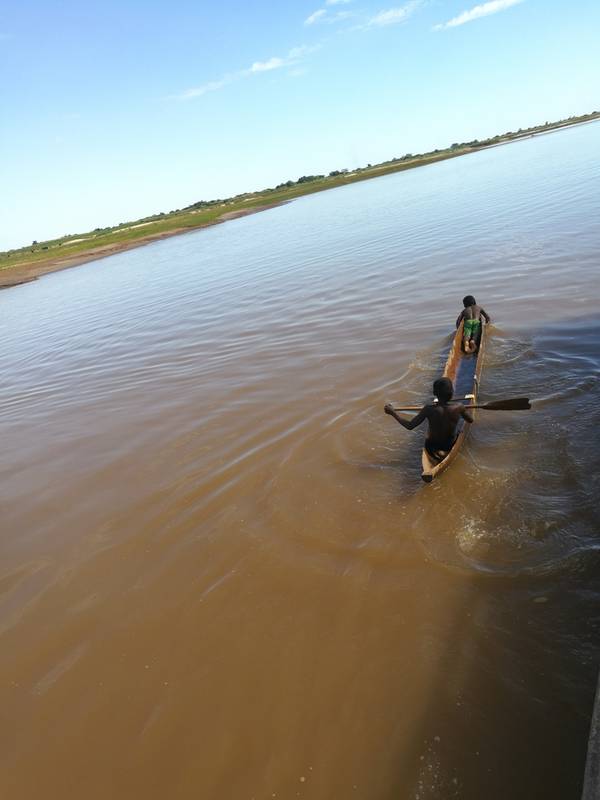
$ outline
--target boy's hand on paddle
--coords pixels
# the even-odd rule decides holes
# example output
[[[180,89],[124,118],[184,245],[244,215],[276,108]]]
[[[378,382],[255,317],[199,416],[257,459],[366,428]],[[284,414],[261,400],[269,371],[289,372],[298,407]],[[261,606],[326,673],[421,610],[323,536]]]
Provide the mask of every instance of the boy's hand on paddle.
[[[394,411],[394,407],[392,403],[386,403],[384,407],[384,411],[386,414],[393,415]]]

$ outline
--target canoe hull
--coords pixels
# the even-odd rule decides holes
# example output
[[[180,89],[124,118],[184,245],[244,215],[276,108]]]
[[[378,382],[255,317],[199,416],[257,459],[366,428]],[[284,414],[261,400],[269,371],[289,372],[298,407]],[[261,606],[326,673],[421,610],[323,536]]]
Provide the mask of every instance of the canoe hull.
[[[463,329],[463,321],[456,332],[444,369],[443,376],[451,379],[457,396],[473,395],[473,397],[463,401],[465,405],[475,404],[478,398],[480,379],[484,359],[486,332],[484,323],[481,324],[481,337],[478,351],[474,354],[467,354],[462,351]],[[424,448],[422,452],[422,480],[429,483],[452,464],[460,451],[468,434],[470,425],[462,422],[457,438],[450,452],[442,461],[434,461]]]

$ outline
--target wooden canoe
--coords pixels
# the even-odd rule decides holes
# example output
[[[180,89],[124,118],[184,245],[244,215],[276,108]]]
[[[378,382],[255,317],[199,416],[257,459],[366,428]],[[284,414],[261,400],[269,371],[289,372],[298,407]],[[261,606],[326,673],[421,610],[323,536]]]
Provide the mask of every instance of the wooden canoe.
[[[462,348],[463,330],[463,321],[457,330],[444,369],[443,376],[451,379],[454,386],[454,396],[463,398],[472,395],[467,399],[462,401],[466,406],[477,402],[485,348],[485,322],[481,322],[481,337],[478,351],[473,354],[465,354]],[[423,447],[422,453],[422,479],[428,483],[450,466],[458,454],[468,434],[470,425],[461,420],[459,423],[458,434],[453,447],[444,459],[436,462]]]

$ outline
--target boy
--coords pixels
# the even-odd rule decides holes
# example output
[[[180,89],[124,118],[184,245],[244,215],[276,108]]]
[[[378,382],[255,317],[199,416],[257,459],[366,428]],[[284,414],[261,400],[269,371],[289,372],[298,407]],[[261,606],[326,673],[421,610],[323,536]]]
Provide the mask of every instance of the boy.
[[[483,317],[489,325],[491,320],[489,316],[483,308],[476,304],[476,300],[473,296],[469,295],[463,298],[463,302],[464,308],[459,315],[455,326],[459,327],[461,320],[464,320],[463,333],[463,348],[466,353],[472,353],[476,352],[480,340],[481,330],[481,318]]]
[[[456,430],[458,423],[461,418],[468,423],[473,423],[473,418],[462,402],[451,403],[454,390],[452,382],[449,378],[442,378],[435,381],[433,385],[433,393],[438,399],[438,403],[424,406],[418,414],[410,420],[402,419],[395,411],[391,403],[385,404],[384,411],[395,419],[407,430],[413,430],[427,418],[429,425],[429,429],[425,444],[425,449],[434,460],[441,461],[452,448],[457,435]]]

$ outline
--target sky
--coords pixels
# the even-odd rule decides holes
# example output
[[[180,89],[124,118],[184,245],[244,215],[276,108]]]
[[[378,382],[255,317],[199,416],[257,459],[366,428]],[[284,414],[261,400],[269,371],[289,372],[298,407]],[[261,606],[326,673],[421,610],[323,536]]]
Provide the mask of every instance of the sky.
[[[21,0],[0,5],[0,250],[174,210],[203,199],[222,198],[267,187],[304,175],[360,166],[586,112],[600,109],[600,62],[597,51],[600,11],[599,0],[378,0],[253,0],[223,0],[218,4],[194,0],[62,0]]]

